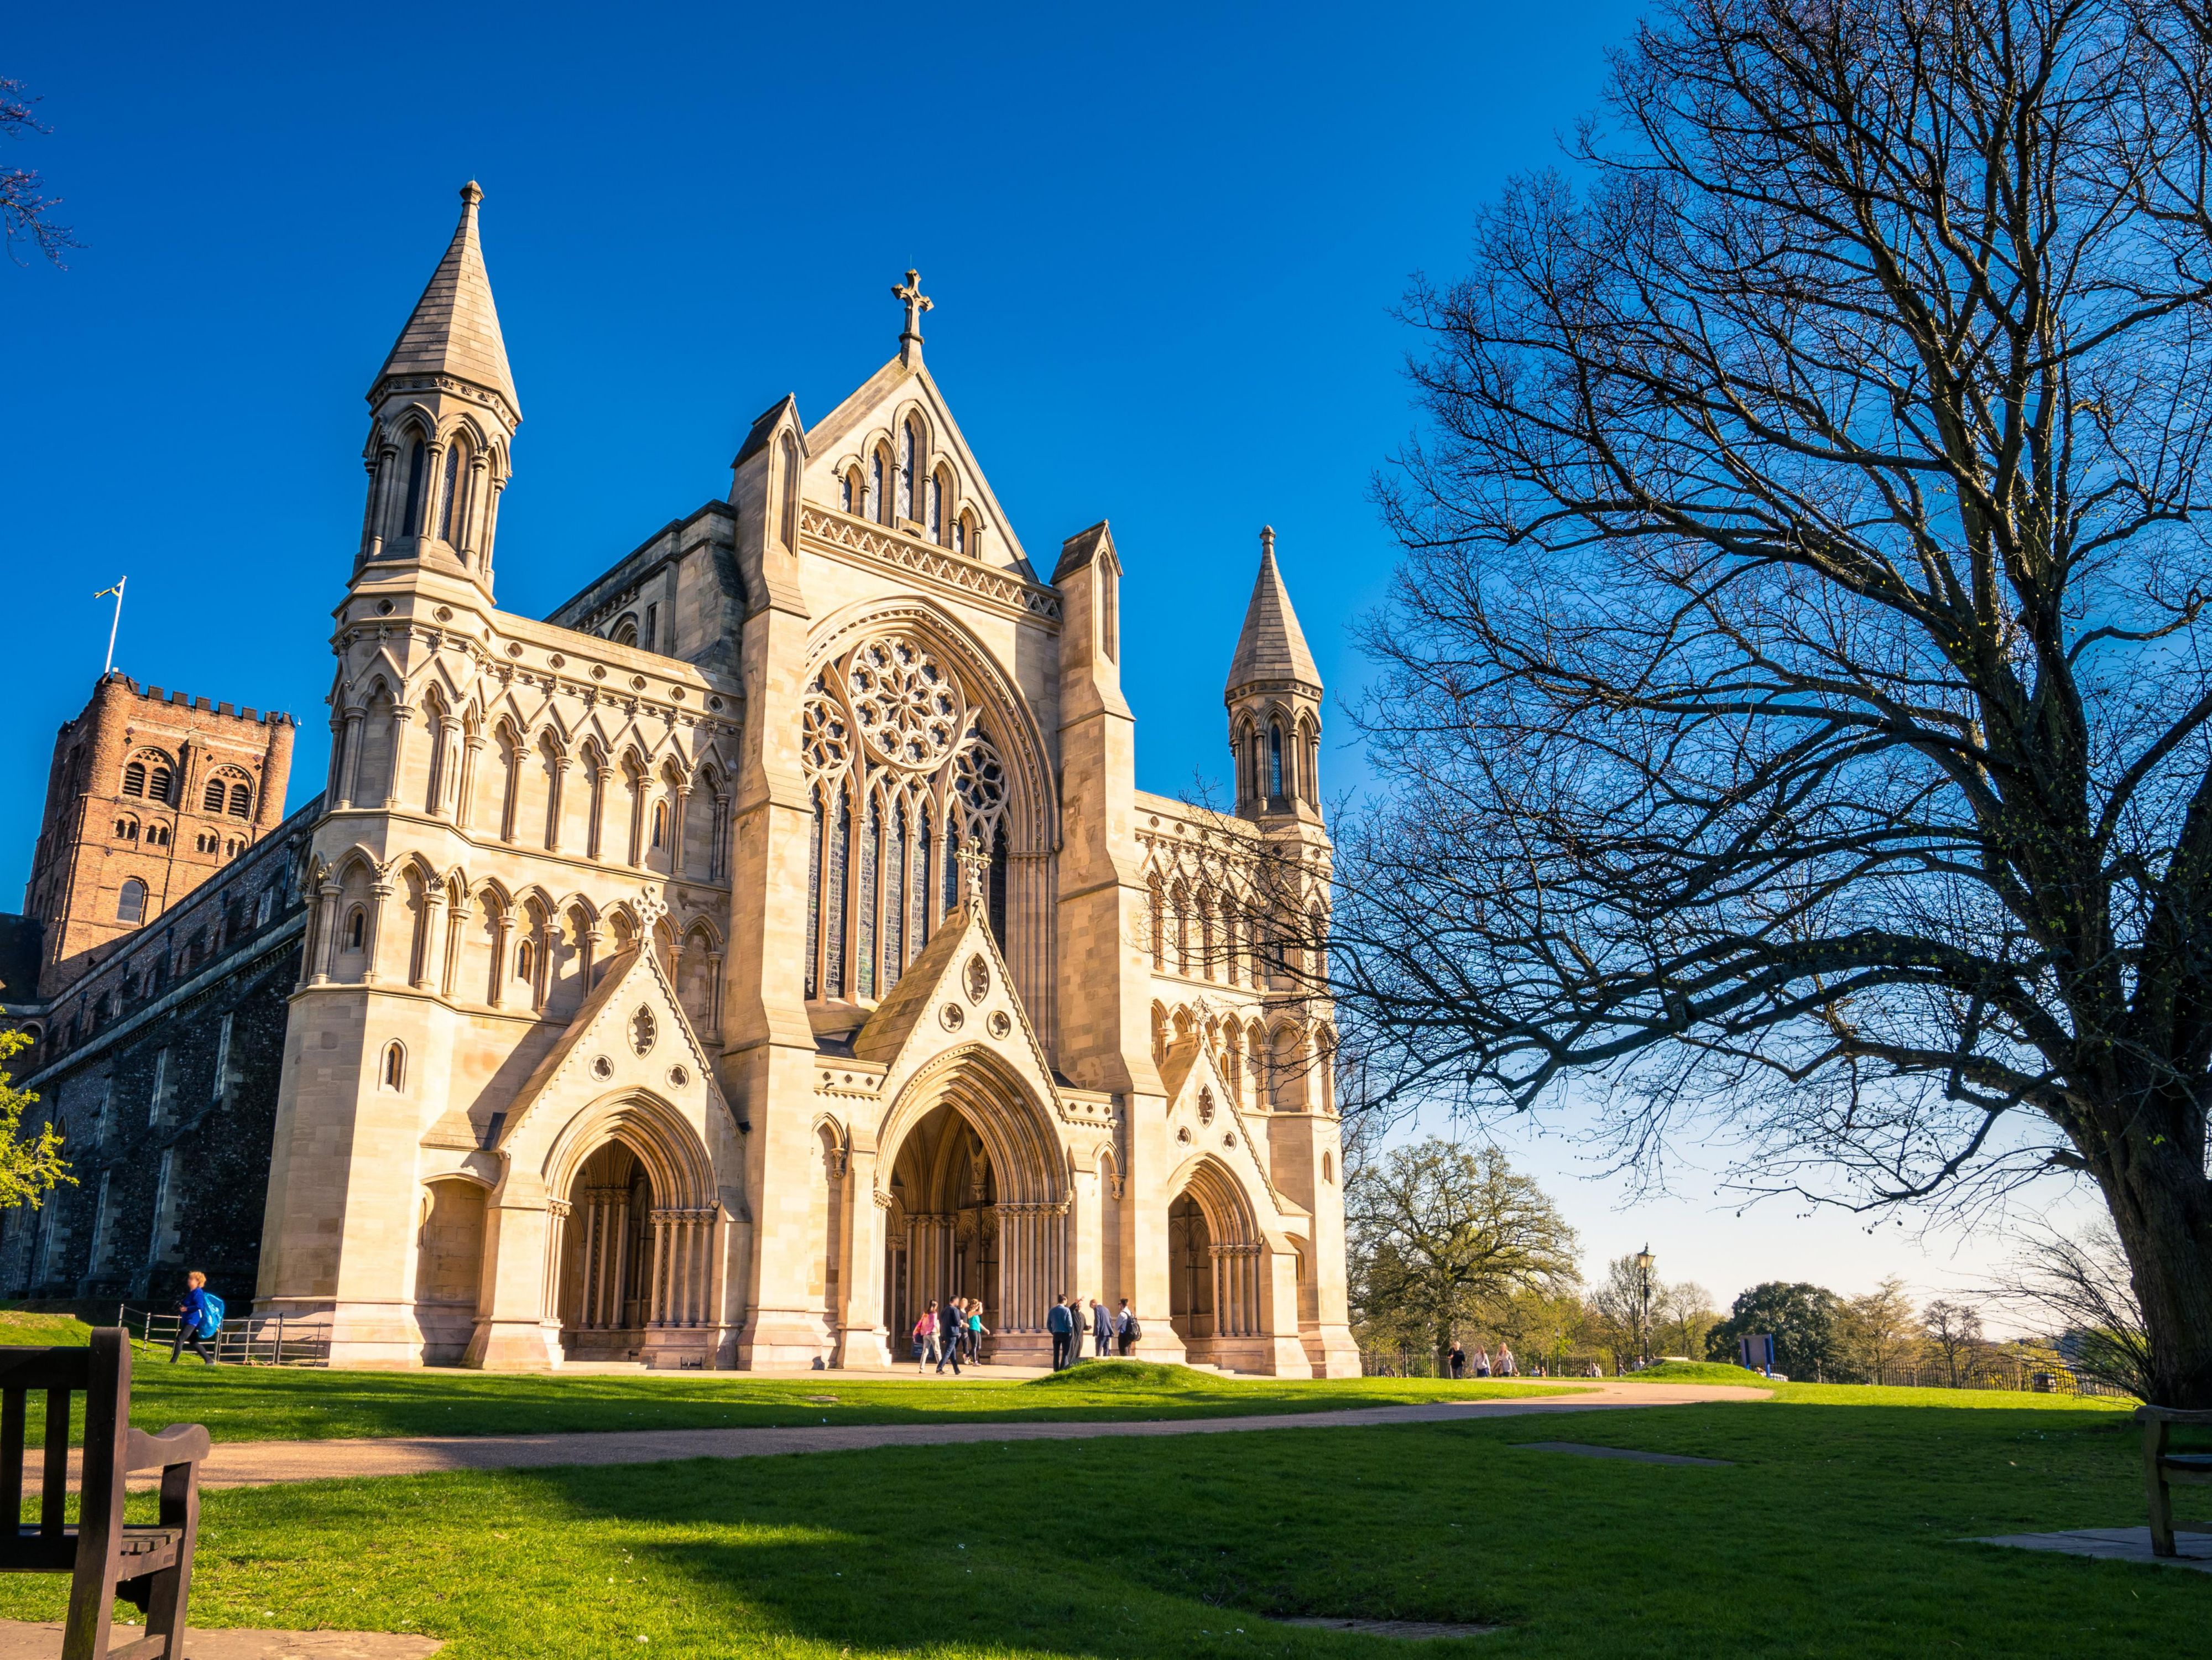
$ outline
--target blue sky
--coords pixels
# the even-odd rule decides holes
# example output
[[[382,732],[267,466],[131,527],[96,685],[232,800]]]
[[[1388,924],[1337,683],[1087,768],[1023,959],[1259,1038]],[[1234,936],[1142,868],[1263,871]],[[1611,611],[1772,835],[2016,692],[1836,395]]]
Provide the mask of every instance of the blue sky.
[[[293,803],[313,792],[326,758],[327,630],[359,530],[366,388],[449,236],[463,180],[484,186],[483,242],[526,418],[501,510],[499,600],[540,615],[659,526],[726,490],[726,465],[751,417],[790,390],[815,421],[894,351],[901,313],[888,289],[912,265],[938,305],[926,321],[929,362],[1032,556],[1047,570],[1063,536],[1107,516],[1127,568],[1125,682],[1140,721],[1139,783],[1171,793],[1222,765],[1221,684],[1256,562],[1258,526],[1272,522],[1293,597],[1333,692],[1359,683],[1346,625],[1376,600],[1394,561],[1368,483],[1412,424],[1394,303],[1413,271],[1456,272],[1475,209],[1511,172],[1550,164],[1638,9],[1592,0],[1577,6],[966,8],[480,7],[420,9],[27,8],[12,20],[0,73],[27,82],[52,135],[12,147],[9,160],[41,168],[82,243],[66,270],[0,268],[9,394],[0,400],[1,541],[15,671],[0,741],[0,904],[25,878],[54,728],[79,708],[101,666],[109,614],[93,591],[130,575],[117,664],[141,681],[299,716]],[[1670,1270],[1730,1295],[1749,1277],[1808,1277],[1855,1290],[1892,1268],[1930,1287],[1978,1273],[1985,1242],[1960,1257],[1770,1207],[1737,1222],[1690,1176],[1686,1200],[1628,1209],[1557,1140],[1515,1146],[1558,1189],[1597,1259],[1652,1241]],[[1358,757],[1332,747],[1324,781],[1352,782]]]

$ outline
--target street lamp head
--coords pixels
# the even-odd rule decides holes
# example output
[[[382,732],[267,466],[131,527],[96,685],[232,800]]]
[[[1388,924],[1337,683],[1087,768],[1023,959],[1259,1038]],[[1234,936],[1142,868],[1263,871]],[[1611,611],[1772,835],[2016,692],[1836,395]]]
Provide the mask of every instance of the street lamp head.
[[[1648,1274],[1656,1260],[1647,1243],[1644,1249],[1637,1254],[1633,1259],[1639,1269]]]

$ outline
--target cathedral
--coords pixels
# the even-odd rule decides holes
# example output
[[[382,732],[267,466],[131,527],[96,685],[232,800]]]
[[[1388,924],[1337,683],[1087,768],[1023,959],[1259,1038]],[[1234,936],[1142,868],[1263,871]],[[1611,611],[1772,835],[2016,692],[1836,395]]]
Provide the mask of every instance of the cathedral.
[[[549,1369],[586,1359],[672,1367],[886,1367],[931,1299],[980,1297],[994,1359],[1042,1364],[1054,1299],[1131,1303],[1146,1357],[1292,1377],[1357,1375],[1346,1297],[1331,1007],[1322,993],[1329,850],[1316,779],[1322,689],[1266,534],[1224,693],[1236,800],[1224,811],[1137,790],[1134,721],[1120,688],[1121,560],[1103,521],[1032,562],[924,362],[920,279],[907,272],[896,355],[811,425],[787,396],[751,423],[724,496],[677,519],[540,621],[498,608],[498,514],[522,417],[482,252],[473,183],[450,245],[371,386],[362,532],[334,613],[331,767],[320,795],[282,817],[291,722],[107,677],[58,742],[25,917],[0,920],[0,1018],[36,1039],[10,1066],[62,1131],[76,1182],[0,1229],[0,1289],[19,1297],[161,1298],[187,1266],[336,1365]]]

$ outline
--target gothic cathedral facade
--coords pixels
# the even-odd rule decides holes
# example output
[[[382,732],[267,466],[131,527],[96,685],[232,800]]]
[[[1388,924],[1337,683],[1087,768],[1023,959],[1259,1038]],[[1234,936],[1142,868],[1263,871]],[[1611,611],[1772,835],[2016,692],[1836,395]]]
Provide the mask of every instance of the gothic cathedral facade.
[[[473,184],[452,242],[372,388],[364,527],[335,624],[331,771],[291,858],[300,972],[283,1025],[254,1309],[320,1335],[332,1364],[550,1368],[590,1358],[662,1366],[886,1366],[931,1299],[978,1296],[998,1357],[1041,1361],[1054,1298],[1128,1300],[1144,1323],[1143,1355],[1297,1377],[1358,1373],[1349,1333],[1331,1012],[1316,974],[1330,852],[1316,781],[1322,686],[1267,544],[1224,693],[1237,782],[1233,812],[1138,791],[1133,718],[1119,687],[1121,562],[1105,523],[1066,538],[1048,575],[1030,562],[922,359],[923,297],[909,272],[898,354],[814,425],[786,398],[757,418],[736,457],[729,494],[670,526],[543,621],[499,610],[494,577],[500,502],[521,415],[481,252]]]

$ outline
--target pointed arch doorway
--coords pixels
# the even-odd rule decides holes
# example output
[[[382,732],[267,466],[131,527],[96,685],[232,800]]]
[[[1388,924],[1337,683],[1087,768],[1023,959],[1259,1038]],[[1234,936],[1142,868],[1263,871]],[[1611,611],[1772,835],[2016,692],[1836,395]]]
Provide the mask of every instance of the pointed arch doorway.
[[[634,1098],[592,1114],[569,1139],[572,1151],[556,1158],[548,1286],[566,1359],[684,1365],[710,1365],[717,1338],[720,1215],[708,1155],[689,1124],[660,1101]]]
[[[1068,1292],[1068,1191],[1065,1159],[1048,1116],[1018,1081],[983,1050],[957,1055],[911,1084],[886,1121],[876,1185],[884,1219],[880,1316],[894,1355],[909,1355],[913,1327],[929,1303],[958,1296],[981,1301],[987,1359],[1029,1365],[1050,1353],[1044,1317],[1054,1298]]]
[[[1263,1304],[1264,1245],[1248,1201],[1234,1175],[1211,1158],[1200,1160],[1167,1209],[1170,1324],[1193,1361],[1230,1366],[1242,1366],[1265,1334]]]

